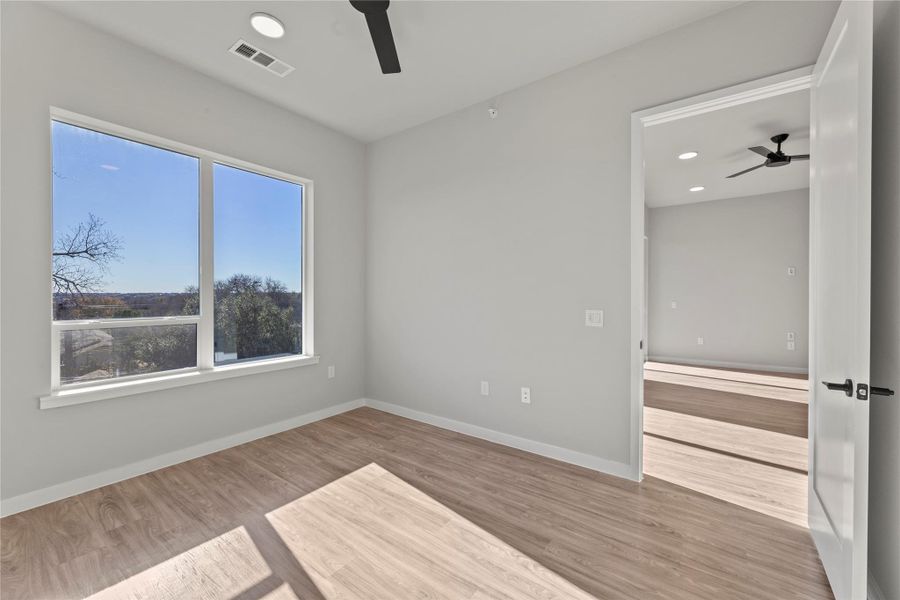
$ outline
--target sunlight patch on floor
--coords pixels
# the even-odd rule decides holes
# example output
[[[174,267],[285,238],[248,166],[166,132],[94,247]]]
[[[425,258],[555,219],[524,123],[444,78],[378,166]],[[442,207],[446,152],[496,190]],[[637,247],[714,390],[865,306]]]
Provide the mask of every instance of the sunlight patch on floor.
[[[319,600],[426,598],[433,600],[479,600],[491,598],[597,600],[590,595],[379,466],[372,463],[264,515],[280,541],[317,588]],[[222,534],[90,596],[91,600],[170,598],[297,600],[296,590],[275,574],[244,525]]]
[[[704,449],[644,435],[644,472],[648,475],[802,527],[807,527],[807,474],[758,463]]]
[[[751,460],[803,472],[807,471],[808,440],[805,438],[727,422],[645,406],[644,411],[644,429],[645,433],[727,454],[735,455]]]
[[[422,597],[433,599],[463,600],[481,598],[560,598],[588,600],[594,597],[454,512],[376,464],[372,463],[272,512],[266,517],[327,600],[342,598],[387,599]]]
[[[676,364],[648,361],[644,363],[644,371],[652,371],[674,373],[699,377],[724,380],[809,391],[808,380],[805,375],[781,373],[744,371],[722,368],[705,367],[681,364]]]
[[[798,408],[805,420],[808,381],[801,377],[791,377],[773,373],[732,371],[675,364],[648,362],[645,366],[645,381],[670,385],[644,388],[653,390],[652,405],[644,406],[644,472],[648,475],[802,527],[807,527],[807,493],[808,441],[805,436],[795,435],[784,419],[795,419]],[[755,403],[754,398],[764,399],[767,403]],[[703,416],[692,414],[699,409]]]
[[[749,382],[728,380],[720,378],[700,377],[686,374],[646,369],[644,373],[644,381],[651,381],[732,394],[737,394],[804,404],[808,404],[808,392],[804,389],[796,389]]]
[[[258,600],[300,600],[287,583],[283,583],[272,591],[264,595],[258,597]]]
[[[212,600],[228,600],[267,579],[272,573],[244,527],[238,527],[205,542],[118,583],[90,596],[90,600],[146,599],[159,597],[172,598],[202,598]],[[277,589],[265,597],[269,600],[285,600],[296,598]]]

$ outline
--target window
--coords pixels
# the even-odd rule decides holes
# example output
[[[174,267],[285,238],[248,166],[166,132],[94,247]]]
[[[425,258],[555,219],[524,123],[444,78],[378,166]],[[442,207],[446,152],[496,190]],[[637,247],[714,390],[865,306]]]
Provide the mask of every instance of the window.
[[[283,355],[300,354],[302,350],[302,293],[301,289],[302,269],[302,186],[298,184],[215,163],[213,170],[214,175],[215,231],[215,364]]]
[[[54,111],[52,122],[53,261],[51,266],[53,343],[52,396],[115,382],[139,382],[171,375],[236,373],[245,366],[265,370],[298,364],[312,356],[311,322],[309,225],[312,182],[62,111]]]

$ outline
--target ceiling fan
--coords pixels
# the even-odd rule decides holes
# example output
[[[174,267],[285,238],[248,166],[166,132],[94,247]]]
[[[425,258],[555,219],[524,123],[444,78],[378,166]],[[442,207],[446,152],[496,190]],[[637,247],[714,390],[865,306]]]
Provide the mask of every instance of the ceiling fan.
[[[357,10],[365,15],[366,20],[376,53],[383,73],[388,74],[401,72],[400,65],[389,20],[386,14],[391,0],[350,0],[351,5]]]
[[[782,143],[790,136],[786,133],[781,133],[770,138],[772,143],[777,144],[777,149],[773,151],[761,146],[750,147],[749,150],[766,158],[765,162],[745,170],[730,175],[726,178],[733,178],[747,173],[763,167],[781,167],[789,164],[794,160],[809,160],[809,154],[795,155],[788,155],[783,152],[781,148]]]

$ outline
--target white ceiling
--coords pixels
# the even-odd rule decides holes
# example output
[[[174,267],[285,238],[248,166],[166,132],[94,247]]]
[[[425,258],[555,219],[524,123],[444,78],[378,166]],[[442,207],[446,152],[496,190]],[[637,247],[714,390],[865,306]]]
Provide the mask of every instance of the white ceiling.
[[[788,154],[809,154],[809,91],[805,90],[648,127],[645,131],[645,200],[648,207],[658,207],[763,194],[809,187],[809,162],[799,162],[776,168],[763,168],[732,179],[727,176],[764,162],[764,158],[747,150],[751,146],[764,146],[773,150],[777,147],[769,139],[777,133],[789,133],[790,137],[781,147]],[[699,157],[689,160],[679,160],[676,156],[687,151],[698,151]],[[706,187],[702,192],[688,192],[689,188],[698,185]]]
[[[392,2],[389,13],[403,72],[395,75],[381,75],[363,15],[345,1],[319,2],[218,2],[155,1],[67,1],[51,3],[55,9],[364,141],[374,140],[476,103],[602,55],[735,6],[737,1],[695,2],[632,2],[478,1]],[[241,37],[298,69],[283,79],[226,52]],[[266,11],[283,20],[288,33],[275,41],[258,35],[248,24],[251,12]]]

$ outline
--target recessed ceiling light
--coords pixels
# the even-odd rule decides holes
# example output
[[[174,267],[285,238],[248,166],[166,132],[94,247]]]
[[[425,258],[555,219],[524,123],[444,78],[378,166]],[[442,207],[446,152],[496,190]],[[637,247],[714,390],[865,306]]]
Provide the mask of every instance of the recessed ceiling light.
[[[678,155],[679,160],[687,160],[692,159],[698,156],[698,152],[694,151],[689,151]]]
[[[694,186],[688,189],[691,192],[697,192],[702,191],[706,188],[703,186]]]
[[[285,29],[282,23],[276,18],[268,14],[259,12],[253,14],[250,19],[252,27],[259,33],[267,37],[274,38],[280,38],[285,34]]]

